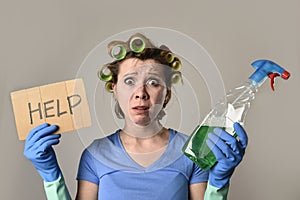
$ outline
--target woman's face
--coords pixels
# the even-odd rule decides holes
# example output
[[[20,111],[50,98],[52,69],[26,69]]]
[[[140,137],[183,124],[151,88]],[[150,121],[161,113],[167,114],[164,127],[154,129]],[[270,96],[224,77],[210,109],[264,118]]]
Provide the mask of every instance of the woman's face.
[[[163,67],[168,67],[157,63],[154,60],[150,59],[144,61],[134,58],[130,58],[123,61],[119,66],[118,81],[113,87],[114,91],[114,95],[119,103],[121,110],[123,111],[126,123],[132,123],[144,126],[151,124],[151,122],[157,120],[158,113],[162,110],[165,99],[166,99],[167,91],[165,80]]]

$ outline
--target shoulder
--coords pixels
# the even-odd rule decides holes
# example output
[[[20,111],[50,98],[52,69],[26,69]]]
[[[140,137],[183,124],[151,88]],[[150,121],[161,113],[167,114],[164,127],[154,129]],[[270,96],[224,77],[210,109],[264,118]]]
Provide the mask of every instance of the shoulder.
[[[91,160],[104,161],[108,159],[105,159],[111,156],[111,155],[121,149],[119,143],[120,143],[118,139],[119,130],[118,130],[113,133],[103,138],[100,138],[93,141],[89,146],[85,148],[81,156],[83,160]]]
[[[171,130],[176,134],[174,135],[178,135],[176,136],[185,140],[189,139],[188,138],[188,135],[187,135],[176,130],[170,129]]]
[[[116,131],[116,132],[104,138],[97,139],[92,142],[83,152],[81,156],[80,165],[80,171],[82,171],[82,173],[86,171],[90,171],[98,177],[101,177],[106,174],[110,173],[116,170],[113,168],[115,161],[114,159],[120,154],[121,150],[119,150],[120,148],[116,145],[118,136],[118,131]]]
[[[189,136],[185,134],[173,129],[169,129],[170,131],[170,138],[169,143],[172,142],[173,138],[176,142],[176,143],[180,143],[181,144],[186,142]]]
[[[96,150],[100,148],[109,147],[111,143],[111,145],[115,146],[113,147],[118,146],[119,146],[118,142],[119,144],[118,138],[119,130],[116,131],[107,136],[106,137],[97,139],[92,142],[86,149],[89,150]]]

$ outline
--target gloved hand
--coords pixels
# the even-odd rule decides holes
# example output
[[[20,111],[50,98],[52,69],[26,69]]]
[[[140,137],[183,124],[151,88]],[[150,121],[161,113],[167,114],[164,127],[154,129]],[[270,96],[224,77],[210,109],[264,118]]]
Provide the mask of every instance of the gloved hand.
[[[234,129],[239,138],[237,139],[235,138],[225,131],[219,128],[215,128],[213,133],[209,133],[207,141],[206,140],[207,144],[213,152],[217,160],[217,164],[210,169],[209,174],[209,184],[215,187],[219,188],[223,188],[229,181],[233,173],[235,168],[241,161],[245,153],[245,149],[246,149],[248,141],[247,135],[245,131],[239,123],[234,123]]]
[[[40,125],[36,127],[30,131],[25,143],[24,151],[24,155],[30,160],[39,173],[42,178],[47,182],[51,182],[57,180],[61,176],[61,172],[58,164],[54,150],[53,151],[52,145],[55,145],[59,143],[60,134],[52,134],[59,128],[54,125],[50,125],[46,123]]]

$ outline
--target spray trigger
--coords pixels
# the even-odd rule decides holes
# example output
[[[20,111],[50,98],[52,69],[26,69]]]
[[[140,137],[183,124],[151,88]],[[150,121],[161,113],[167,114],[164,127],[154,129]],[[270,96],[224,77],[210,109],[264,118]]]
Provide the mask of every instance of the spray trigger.
[[[270,85],[272,90],[274,91],[274,84],[275,80],[274,82],[275,78],[276,77],[281,75],[277,73],[270,73],[271,74],[268,74],[269,79],[270,77]]]

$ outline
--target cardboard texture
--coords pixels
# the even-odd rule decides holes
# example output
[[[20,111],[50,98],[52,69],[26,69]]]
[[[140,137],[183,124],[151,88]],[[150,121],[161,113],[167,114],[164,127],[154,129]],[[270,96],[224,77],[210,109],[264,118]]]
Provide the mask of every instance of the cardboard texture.
[[[58,133],[63,133],[86,127],[91,126],[91,120],[89,108],[84,85],[82,78],[50,84],[32,88],[11,92],[11,98],[19,140],[25,140],[30,130],[43,123],[55,124],[59,126]]]

